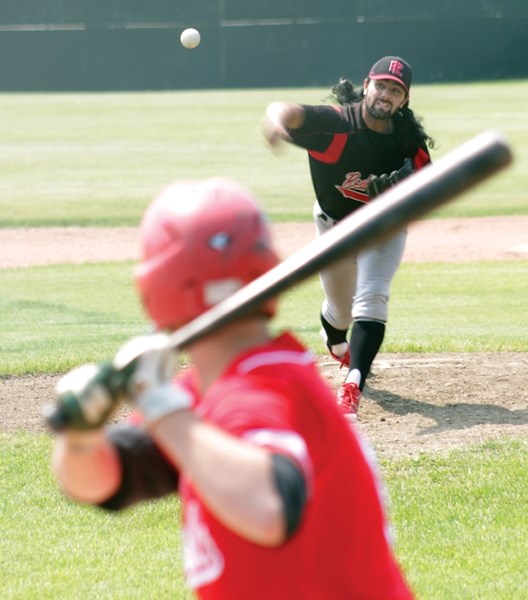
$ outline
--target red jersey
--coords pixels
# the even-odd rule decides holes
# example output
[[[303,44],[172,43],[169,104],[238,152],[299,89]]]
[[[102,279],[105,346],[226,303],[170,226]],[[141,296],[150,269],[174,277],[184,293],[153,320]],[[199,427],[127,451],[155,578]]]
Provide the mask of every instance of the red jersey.
[[[200,400],[196,410],[202,417],[235,436],[284,454],[293,459],[303,472],[307,482],[308,500],[300,527],[282,546],[271,548],[247,541],[224,526],[202,503],[185,473],[181,474],[180,490],[184,506],[184,536],[186,576],[189,584],[202,600],[298,600],[360,599],[407,600],[413,598],[392,553],[375,469],[355,428],[351,429],[337,407],[333,393],[317,371],[313,355],[288,334],[283,334],[264,346],[252,349],[238,357]]]

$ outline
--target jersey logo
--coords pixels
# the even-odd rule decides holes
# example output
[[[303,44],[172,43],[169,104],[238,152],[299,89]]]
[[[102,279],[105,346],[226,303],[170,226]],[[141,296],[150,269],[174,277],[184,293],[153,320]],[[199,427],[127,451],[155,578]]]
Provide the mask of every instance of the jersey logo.
[[[389,71],[399,78],[401,79],[403,76],[403,64],[399,61],[395,60],[391,60],[389,67]]]
[[[195,501],[188,501],[185,512],[185,522],[183,530],[184,538],[184,560],[187,583],[191,588],[195,589],[217,580],[224,570],[224,558],[201,515],[200,505]]]
[[[344,182],[340,185],[335,186],[344,198],[355,200],[364,203],[369,202],[370,198],[366,192],[367,180],[361,178],[361,173],[356,171],[357,172],[351,172],[346,174]]]

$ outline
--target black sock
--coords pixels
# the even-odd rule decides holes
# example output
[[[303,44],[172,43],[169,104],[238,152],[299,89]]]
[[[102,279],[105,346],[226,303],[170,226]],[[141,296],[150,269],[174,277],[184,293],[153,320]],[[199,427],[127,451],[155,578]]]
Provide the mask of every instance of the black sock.
[[[347,337],[348,329],[344,330],[340,330],[335,328],[327,322],[325,318],[321,314],[321,322],[327,336],[327,342],[329,346],[336,345],[347,341]]]
[[[351,357],[350,370],[357,369],[360,371],[361,375],[360,389],[362,390],[369,372],[372,364],[383,342],[385,331],[385,324],[378,321],[355,321],[352,327],[350,346]]]

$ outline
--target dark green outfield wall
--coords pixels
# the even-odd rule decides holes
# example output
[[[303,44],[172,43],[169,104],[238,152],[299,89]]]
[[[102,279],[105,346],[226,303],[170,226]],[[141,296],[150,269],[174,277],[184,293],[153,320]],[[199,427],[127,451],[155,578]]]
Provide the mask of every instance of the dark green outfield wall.
[[[252,0],[0,0],[0,91],[199,89],[330,85],[342,74],[360,83],[371,63],[384,54],[395,54],[406,58],[413,67],[416,82],[470,81],[528,77],[528,0]],[[179,37],[182,30],[190,26],[199,28],[203,41],[197,49],[189,51],[180,46]]]

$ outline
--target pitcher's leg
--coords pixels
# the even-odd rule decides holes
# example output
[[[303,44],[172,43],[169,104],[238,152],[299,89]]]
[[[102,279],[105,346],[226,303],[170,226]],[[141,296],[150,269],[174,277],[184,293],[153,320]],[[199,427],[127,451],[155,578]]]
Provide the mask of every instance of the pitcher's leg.
[[[366,378],[373,362],[383,342],[388,314],[388,303],[390,295],[390,286],[401,262],[405,247],[407,231],[402,230],[384,243],[360,253],[358,257],[358,266],[357,287],[352,312],[354,323],[352,328],[350,349],[351,353],[350,373],[346,380],[355,381],[362,391]]]
[[[358,275],[357,288],[353,308],[353,322],[350,345],[350,369],[345,381],[338,390],[337,399],[348,420],[356,420],[362,391],[373,361],[380,349],[384,338],[386,321],[388,316],[388,304],[391,283],[401,261],[405,247],[406,231],[401,231],[392,238],[380,245],[358,255]]]
[[[321,309],[321,321],[322,327],[321,334],[331,354],[337,360],[348,367],[349,357],[347,336],[352,320],[351,314],[357,276],[356,255],[346,257],[318,273],[320,281],[325,296]],[[335,222],[324,215],[316,203],[313,213],[317,236],[321,236],[334,226]]]

